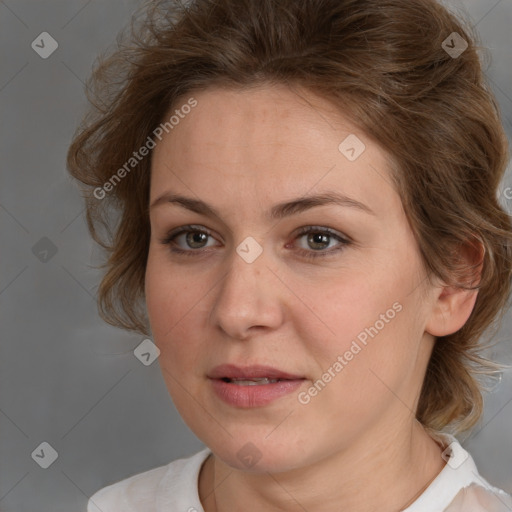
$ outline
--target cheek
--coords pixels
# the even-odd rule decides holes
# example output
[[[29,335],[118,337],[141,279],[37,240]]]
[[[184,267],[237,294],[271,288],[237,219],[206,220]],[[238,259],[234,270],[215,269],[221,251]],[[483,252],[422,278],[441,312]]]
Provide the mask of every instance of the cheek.
[[[150,247],[146,269],[145,280],[145,292],[147,308],[154,336],[168,332],[185,316],[189,301],[188,295],[193,287],[189,286],[190,282],[177,267],[173,267],[172,262],[165,257],[165,251]]]
[[[347,275],[343,279],[329,280],[328,287],[309,288],[305,291],[306,303],[315,314],[305,308],[303,322],[311,326],[310,338],[304,339],[317,339],[326,352],[331,352],[339,353],[349,349],[352,341],[361,333],[363,338],[365,328],[372,326],[378,320],[380,315],[390,308],[398,295],[391,290],[390,283],[379,283],[377,276],[368,273],[364,275]]]
[[[355,275],[336,281],[331,281],[327,290],[308,288],[307,302],[315,314],[305,308],[301,322],[304,330],[299,336],[308,343],[307,351],[318,361],[318,379],[329,369],[338,376],[344,374],[343,379],[337,379],[332,388],[339,387],[343,394],[357,392],[355,396],[371,395],[377,387],[384,388],[370,369],[393,387],[399,378],[408,372],[414,364],[421,335],[415,324],[415,296],[409,294],[410,279],[405,275],[398,277],[390,272],[381,271],[373,274]]]
[[[145,290],[146,304],[152,332],[155,339],[155,343],[159,346],[160,350],[164,349],[168,339],[172,339],[180,323],[186,315],[188,301],[186,299],[187,289],[177,273],[173,271],[160,255],[156,254],[150,250],[148,257],[145,279]]]
[[[160,361],[163,366],[176,374],[186,369],[197,368],[196,361],[198,354],[204,353],[206,347],[199,346],[204,343],[205,337],[204,327],[202,322],[206,321],[208,313],[207,298],[209,288],[207,280],[195,275],[189,275],[178,268],[172,268],[165,257],[150,251],[146,271],[145,282],[146,304],[153,337],[155,343],[161,351]]]

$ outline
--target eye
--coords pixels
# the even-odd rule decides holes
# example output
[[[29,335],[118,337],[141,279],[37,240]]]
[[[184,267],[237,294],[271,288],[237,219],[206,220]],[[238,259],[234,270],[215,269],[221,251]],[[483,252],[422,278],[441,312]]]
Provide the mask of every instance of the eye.
[[[308,245],[311,250],[301,248],[297,251],[307,259],[329,256],[351,244],[351,241],[340,234],[329,228],[314,226],[307,226],[300,229],[295,238],[298,239],[305,238]],[[202,251],[207,245],[208,237],[212,237],[211,232],[202,226],[187,225],[176,229],[170,232],[160,243],[170,246],[170,251],[177,254],[182,254],[188,256],[197,256],[207,251]],[[325,251],[333,240],[339,242],[335,247]],[[181,239],[189,249],[184,249],[176,243]],[[287,244],[287,248],[291,245]]]
[[[202,249],[208,246],[204,245],[208,238],[212,236],[210,231],[199,226],[187,225],[176,229],[170,232],[165,239],[161,240],[161,243],[165,245],[169,245],[171,252],[176,253],[190,255],[197,255],[195,253],[200,252],[197,250],[188,250],[175,247],[178,244],[175,242],[181,238],[191,249]]]
[[[307,258],[328,257],[350,245],[351,241],[328,227],[310,226],[299,229],[297,238],[306,238],[306,244],[313,250],[301,249],[298,251]],[[335,247],[328,250],[322,250],[327,248],[333,239],[339,242]]]

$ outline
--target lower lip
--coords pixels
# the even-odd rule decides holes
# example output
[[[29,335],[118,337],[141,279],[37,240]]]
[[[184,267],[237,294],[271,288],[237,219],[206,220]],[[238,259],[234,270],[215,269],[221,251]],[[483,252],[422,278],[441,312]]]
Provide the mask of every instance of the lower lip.
[[[264,406],[283,396],[290,394],[302,385],[305,379],[295,380],[285,380],[267,384],[255,385],[238,385],[218,379],[211,379],[213,388],[218,397],[230,405],[243,408],[248,408]]]

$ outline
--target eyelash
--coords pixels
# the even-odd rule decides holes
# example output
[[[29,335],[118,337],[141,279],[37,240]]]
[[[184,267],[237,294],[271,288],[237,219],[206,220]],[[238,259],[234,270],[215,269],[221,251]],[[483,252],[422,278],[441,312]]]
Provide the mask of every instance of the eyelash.
[[[339,235],[330,228],[322,228],[315,226],[307,226],[300,229],[296,236],[296,238],[312,233],[327,235],[341,242],[336,248],[319,252],[302,249],[298,250],[302,255],[308,259],[313,259],[331,256],[336,253],[344,249],[353,242],[348,239],[344,238]],[[199,249],[184,250],[174,247],[174,240],[182,234],[191,232],[202,233],[212,236],[211,232],[206,229],[191,225],[186,225],[170,232],[164,239],[160,240],[162,244],[170,246],[170,251],[176,254],[180,254],[193,257],[200,256],[203,251]]]

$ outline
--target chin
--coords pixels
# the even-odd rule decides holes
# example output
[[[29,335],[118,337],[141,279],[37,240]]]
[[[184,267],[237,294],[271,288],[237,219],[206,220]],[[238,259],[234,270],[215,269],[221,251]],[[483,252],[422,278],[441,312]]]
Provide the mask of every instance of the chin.
[[[234,436],[222,443],[219,439],[204,441],[216,456],[229,466],[235,469],[251,473],[276,473],[293,470],[303,466],[308,458],[304,452],[304,443],[301,443],[301,448],[297,449],[295,443],[289,443],[265,438],[268,433],[261,435],[254,435]]]

